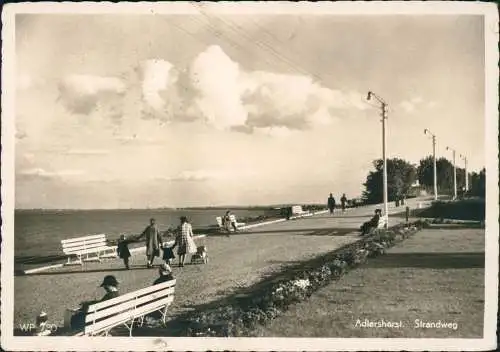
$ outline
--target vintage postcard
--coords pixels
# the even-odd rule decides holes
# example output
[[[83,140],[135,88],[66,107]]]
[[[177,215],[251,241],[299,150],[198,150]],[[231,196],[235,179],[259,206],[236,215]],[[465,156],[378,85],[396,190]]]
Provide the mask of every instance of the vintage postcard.
[[[352,2],[259,2],[19,3],[2,7],[2,171],[1,346],[8,351],[184,351],[231,350],[243,351],[418,350],[493,350],[496,346],[498,291],[498,13],[495,4],[476,2]]]

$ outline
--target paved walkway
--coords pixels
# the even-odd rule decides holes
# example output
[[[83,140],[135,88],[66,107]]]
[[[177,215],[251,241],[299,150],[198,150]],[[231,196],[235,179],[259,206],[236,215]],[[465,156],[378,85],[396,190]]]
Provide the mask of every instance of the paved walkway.
[[[484,229],[469,229],[459,226],[436,226],[431,229],[422,230],[412,237],[390,249],[386,255],[372,259],[335,282],[318,291],[308,300],[293,307],[282,316],[273,321],[269,326],[258,329],[257,336],[274,337],[359,337],[452,338],[479,338],[483,334],[485,245]],[[402,322],[402,327],[390,327],[365,326],[361,324],[382,322]],[[417,327],[417,319],[421,322]],[[441,320],[441,326],[436,325]]]
[[[358,235],[352,231],[373,214],[375,206],[354,209],[332,216],[325,214],[268,225],[261,228],[256,228],[229,236],[211,236],[197,240],[199,245],[207,245],[210,258],[209,265],[195,265],[182,268],[174,267],[174,275],[178,280],[175,302],[170,311],[171,316],[190,309],[194,306],[212,301],[227,295],[241,287],[247,287],[259,281],[266,276],[280,270],[283,266],[306,260],[335,249],[359,239]],[[14,320],[15,324],[32,321],[41,310],[48,312],[50,322],[62,323],[65,308],[73,307],[83,300],[96,299],[102,296],[103,292],[98,286],[105,275],[112,274],[116,276],[121,284],[120,291],[124,293],[148,286],[153,282],[157,275],[157,269],[146,269],[144,253],[139,253],[131,258],[132,270],[126,271],[118,259],[107,260],[102,263],[86,263],[83,268],[77,267],[69,267],[54,269],[49,272],[15,277],[15,289]],[[411,204],[416,205],[416,199]],[[398,217],[398,221],[405,220]]]

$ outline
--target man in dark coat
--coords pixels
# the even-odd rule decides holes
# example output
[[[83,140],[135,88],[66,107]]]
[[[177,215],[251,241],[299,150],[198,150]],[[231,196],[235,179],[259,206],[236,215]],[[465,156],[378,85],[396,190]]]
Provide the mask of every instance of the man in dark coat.
[[[380,220],[381,214],[381,209],[375,209],[375,214],[373,218],[367,222],[363,223],[363,224],[360,229],[361,231],[361,235],[364,235],[369,234],[372,229],[376,229],[378,226]]]
[[[347,200],[345,193],[344,193],[342,197],[341,198],[341,204],[342,212],[346,212],[345,211]]]
[[[107,293],[102,297],[100,301],[90,301],[82,302],[81,307],[71,318],[70,326],[72,330],[81,330],[85,328],[85,320],[88,309],[91,305],[111,299],[115,298],[119,296],[118,287],[118,282],[115,276],[111,275],[108,275],[104,277],[103,281],[100,286],[104,288]]]
[[[330,210],[330,214],[333,214],[334,212],[335,207],[336,203],[335,199],[332,194],[331,192],[330,195],[327,201],[327,205],[329,210]]]
[[[159,251],[162,241],[161,237],[160,232],[157,226],[154,218],[150,218],[150,225],[144,230],[142,234],[138,236],[138,239],[145,237],[146,251],[147,259],[148,261],[147,266],[148,268],[153,266],[154,257],[159,256]]]

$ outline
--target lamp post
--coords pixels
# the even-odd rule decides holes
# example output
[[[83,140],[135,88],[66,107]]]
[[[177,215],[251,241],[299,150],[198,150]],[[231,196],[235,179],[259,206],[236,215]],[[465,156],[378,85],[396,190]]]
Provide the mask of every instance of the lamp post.
[[[467,167],[468,163],[467,157],[461,154],[460,153],[460,157],[464,160],[465,164],[465,190],[467,193],[469,189],[468,178],[468,171]]]
[[[371,100],[371,98],[375,98],[381,105],[382,129],[382,142],[383,164],[383,191],[384,211],[384,215],[386,219],[385,226],[387,229],[389,225],[388,203],[387,176],[387,171],[386,148],[386,130],[387,108],[387,103],[381,98],[371,91],[369,91],[367,96],[367,100]]]
[[[432,137],[433,149],[433,173],[434,193],[434,200],[436,200],[436,202],[438,198],[437,183],[437,174],[436,155],[436,136],[428,129],[424,129],[424,134],[428,134]]]
[[[456,150],[449,147],[446,147],[446,150],[451,150],[453,154],[453,158],[454,176],[454,195],[453,200],[457,199],[457,185],[456,168]]]

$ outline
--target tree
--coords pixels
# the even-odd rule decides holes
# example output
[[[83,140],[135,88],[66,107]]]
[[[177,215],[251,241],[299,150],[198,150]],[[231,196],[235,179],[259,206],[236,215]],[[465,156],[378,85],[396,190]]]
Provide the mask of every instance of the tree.
[[[388,197],[388,201],[394,201],[396,197],[407,196],[412,184],[416,181],[417,175],[415,166],[402,159],[394,158],[387,160],[387,175]],[[373,162],[373,165],[376,171],[370,171],[364,184],[365,188],[363,195],[364,200],[368,203],[379,203],[383,201],[383,160],[379,159]]]
[[[476,172],[472,172],[470,176],[470,184],[469,182],[470,187],[469,194],[475,196],[481,197],[483,198],[485,197],[486,183],[486,175],[485,168],[483,168],[479,173]]]
[[[437,172],[437,180],[438,194],[452,194],[454,189],[453,164],[445,158],[440,158],[436,160]],[[433,156],[428,156],[420,161],[417,171],[419,183],[424,186],[429,190],[433,190],[434,181],[433,160]],[[457,167],[457,189],[459,190],[465,187],[465,169]]]

